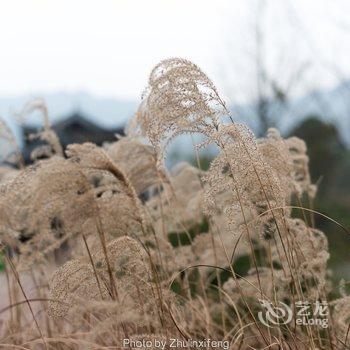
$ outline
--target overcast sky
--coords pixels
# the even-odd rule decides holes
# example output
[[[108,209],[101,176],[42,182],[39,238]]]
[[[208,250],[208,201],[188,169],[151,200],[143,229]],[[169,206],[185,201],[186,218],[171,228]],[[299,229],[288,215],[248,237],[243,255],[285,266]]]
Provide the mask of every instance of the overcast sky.
[[[163,58],[179,56],[194,60],[214,80],[225,95],[239,99],[250,89],[249,85],[254,73],[251,68],[254,50],[254,25],[256,17],[256,1],[251,0],[47,0],[1,0],[0,8],[0,96],[8,96],[26,93],[42,93],[58,91],[75,91],[82,90],[99,95],[135,99],[139,97],[147,81],[147,77],[153,65]],[[341,78],[350,76],[350,1],[344,0],[267,0],[263,16],[259,17],[266,32],[264,51],[267,67],[280,78],[299,64],[310,64],[314,67],[306,74],[305,83],[299,92],[306,88],[329,86],[337,84]]]

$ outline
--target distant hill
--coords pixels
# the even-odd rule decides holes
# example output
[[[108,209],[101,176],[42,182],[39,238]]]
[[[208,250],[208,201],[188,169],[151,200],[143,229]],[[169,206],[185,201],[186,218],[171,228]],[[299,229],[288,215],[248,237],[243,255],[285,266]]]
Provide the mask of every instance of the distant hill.
[[[333,88],[322,90],[316,90],[298,98],[289,101],[286,109],[281,112],[277,105],[275,109],[272,102],[271,110],[275,111],[278,128],[286,134],[295,127],[304,119],[310,116],[316,116],[323,120],[333,124],[337,127],[343,140],[350,146],[350,79]],[[236,118],[241,119],[255,129],[257,124],[253,109],[251,105],[232,105],[231,109]]]
[[[126,100],[122,99],[95,96],[85,92],[60,92],[49,94],[38,94],[9,97],[10,98],[0,98],[0,115],[10,122],[10,126],[14,127],[13,117],[14,113],[20,111],[25,103],[34,98],[43,98],[47,103],[52,121],[63,119],[72,114],[78,112],[82,114],[98,125],[105,128],[113,128],[122,126],[135,112],[139,101]],[[279,128],[286,133],[298,124],[303,119],[311,115],[315,115],[335,124],[339,129],[341,135],[348,145],[350,144],[350,79],[334,88],[326,90],[318,90],[296,99],[289,102],[288,109],[278,116],[279,124]],[[256,124],[252,108],[249,104],[244,105],[231,105],[231,109],[236,119],[246,122],[254,129]],[[40,120],[34,116],[30,121],[32,123],[40,123]]]
[[[343,138],[350,144],[350,80],[348,80],[339,85],[335,88],[328,90],[314,91],[314,92],[292,102],[289,118],[291,119],[287,126],[294,127],[297,121],[298,122],[306,116],[315,115],[319,116],[338,127]],[[292,115],[295,115],[297,120],[292,120]]]

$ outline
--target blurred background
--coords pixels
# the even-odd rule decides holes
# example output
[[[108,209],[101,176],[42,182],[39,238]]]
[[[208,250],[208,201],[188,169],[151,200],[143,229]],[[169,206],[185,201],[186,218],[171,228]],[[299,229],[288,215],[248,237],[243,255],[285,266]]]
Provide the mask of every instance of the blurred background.
[[[0,3],[0,115],[5,119],[16,136],[27,160],[32,147],[25,137],[41,124],[39,116],[34,114],[20,127],[16,121],[16,115],[27,101],[39,97],[46,101],[53,125],[64,145],[73,142],[93,141],[98,144],[114,139],[114,133],[121,133],[125,123],[134,113],[152,67],[162,59],[176,56],[187,58],[198,64],[215,83],[233,113],[235,119],[246,123],[261,137],[270,126],[278,127],[284,136],[296,135],[306,140],[309,150],[312,179],[320,185],[315,208],[350,228],[350,2],[346,0],[154,0],[49,0],[7,0]],[[321,216],[316,216],[316,225],[328,234],[332,254],[331,265],[336,268],[336,273],[348,271],[350,266],[350,238],[335,224]],[[174,157],[185,154],[189,144],[179,144]]]

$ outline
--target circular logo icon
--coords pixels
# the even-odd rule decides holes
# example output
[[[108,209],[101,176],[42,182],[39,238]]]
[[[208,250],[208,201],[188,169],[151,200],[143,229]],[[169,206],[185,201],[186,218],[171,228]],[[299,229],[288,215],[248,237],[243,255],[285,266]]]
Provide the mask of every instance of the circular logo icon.
[[[280,301],[279,301],[277,306],[272,304],[270,301],[259,299],[260,304],[264,307],[265,310],[258,313],[258,317],[261,323],[268,327],[273,327],[282,325],[291,322],[293,315],[292,309],[286,304]]]

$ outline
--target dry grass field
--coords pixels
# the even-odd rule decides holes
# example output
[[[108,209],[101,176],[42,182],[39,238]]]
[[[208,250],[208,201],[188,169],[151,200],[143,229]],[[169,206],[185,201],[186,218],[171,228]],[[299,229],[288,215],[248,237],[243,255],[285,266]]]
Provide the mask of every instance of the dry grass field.
[[[126,128],[126,135],[114,142],[100,147],[90,143],[69,145],[64,151],[50,125],[47,109],[43,103],[33,103],[25,110],[39,109],[43,114],[44,128],[34,136],[43,142],[32,154],[33,164],[25,166],[16,146],[11,160],[17,167],[2,169],[0,193],[0,226],[2,255],[5,267],[0,280],[0,349],[118,349],[122,348],[289,349],[309,350],[327,349],[342,350],[349,349],[350,298],[347,294],[347,281],[334,286],[327,264],[329,257],[327,237],[314,226],[314,216],[323,214],[312,210],[318,187],[310,181],[307,150],[304,141],[296,137],[283,139],[277,129],[269,129],[266,136],[257,139],[247,126],[237,123],[230,114],[213,83],[195,64],[183,59],[174,58],[160,62],[152,71],[139,108]],[[183,134],[200,135],[203,141],[192,148],[197,160],[197,167],[183,162],[169,169],[164,165],[168,147],[175,138]],[[219,151],[206,171],[201,168],[201,151],[213,144]],[[2,136],[10,145],[15,142],[9,131],[3,128]],[[347,236],[348,230],[335,222]],[[299,218],[292,215],[296,210]]]

